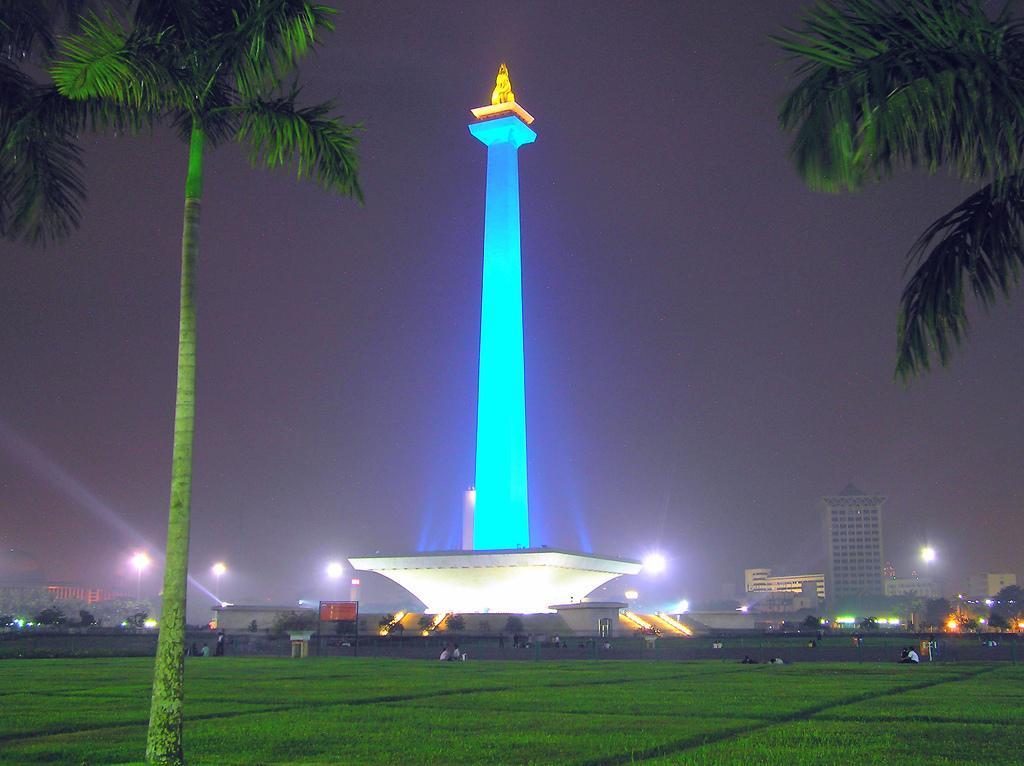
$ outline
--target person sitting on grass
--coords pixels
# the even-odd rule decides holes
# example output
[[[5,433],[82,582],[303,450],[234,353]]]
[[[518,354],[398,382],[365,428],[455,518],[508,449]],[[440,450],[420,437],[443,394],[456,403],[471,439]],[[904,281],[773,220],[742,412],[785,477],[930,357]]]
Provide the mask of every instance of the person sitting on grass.
[[[916,651],[911,647],[905,647],[901,653],[901,658],[899,661],[900,664],[917,664],[920,662],[920,658]]]

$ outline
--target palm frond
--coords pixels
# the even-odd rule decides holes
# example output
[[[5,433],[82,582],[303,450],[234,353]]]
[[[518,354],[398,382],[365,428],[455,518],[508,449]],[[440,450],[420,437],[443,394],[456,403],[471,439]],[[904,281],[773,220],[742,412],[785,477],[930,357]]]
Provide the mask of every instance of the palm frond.
[[[35,244],[61,238],[77,227],[80,219],[80,207],[85,197],[85,189],[81,177],[81,151],[75,142],[76,136],[69,132],[51,129],[37,114],[27,114],[8,132],[0,151],[0,183],[4,191],[0,195],[0,234],[7,238],[23,238]]]
[[[328,190],[363,200],[358,178],[358,164],[355,150],[359,126],[346,125],[329,114],[335,106],[328,102],[300,109],[294,104],[299,91],[294,90],[287,96],[271,100],[253,99],[237,107],[239,140],[250,144],[250,162],[270,169],[288,164],[294,164],[299,178],[309,178]]]
[[[991,20],[977,3],[967,0],[847,0],[839,5],[820,3],[805,15],[803,27],[773,39],[799,62],[795,73],[802,78],[783,104],[778,118],[784,130],[795,131],[791,154],[800,173],[813,188],[830,191],[857,188],[870,177],[887,175],[898,165],[922,166],[933,172],[945,164],[967,178],[1004,175],[1020,166],[1024,131],[1024,62],[1017,53],[1024,48],[1022,29],[1005,13]]]
[[[176,97],[181,101],[182,76],[170,66],[169,41],[159,33],[154,36],[130,33],[120,22],[111,16],[102,19],[92,16],[82,21],[81,33],[62,39],[58,52],[59,58],[51,67],[51,74],[60,92],[71,99],[101,98],[140,109],[158,110],[164,108]]]
[[[931,225],[912,248],[908,257],[908,269],[916,267],[902,294],[899,324],[896,376],[905,381],[928,368],[934,351],[943,365],[949,361],[953,348],[965,338],[969,328],[966,310],[966,285],[985,307],[993,305],[1000,295],[1007,296],[1019,280],[1024,261],[1024,173],[1002,181],[986,185]]]
[[[43,2],[20,0],[0,0],[0,55],[16,60],[26,58],[33,49],[49,52],[53,50],[54,40],[51,15]]]
[[[34,86],[31,78],[10,62],[0,58],[0,142],[5,130],[23,107]]]
[[[234,75],[238,91],[246,98],[256,97],[276,85],[284,74],[295,67],[298,60],[310,51],[317,41],[318,32],[333,30],[332,16],[337,12],[332,8],[305,0],[234,0],[231,5],[232,26],[217,37],[220,59]]]
[[[132,0],[22,0],[0,0],[0,56],[7,56],[13,59],[25,59],[34,52],[48,58],[55,52],[57,31],[77,31],[82,13],[91,7],[96,8],[102,5],[109,10],[120,10],[129,5]]]

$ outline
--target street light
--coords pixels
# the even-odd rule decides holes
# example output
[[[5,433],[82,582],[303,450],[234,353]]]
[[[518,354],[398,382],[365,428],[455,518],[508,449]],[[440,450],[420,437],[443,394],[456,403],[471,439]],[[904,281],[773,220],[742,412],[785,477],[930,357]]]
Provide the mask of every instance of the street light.
[[[216,562],[212,567],[212,571],[216,579],[216,596],[218,601],[222,601],[220,587],[221,576],[227,571],[226,565],[222,562]]]
[[[926,546],[921,549],[921,557],[922,561],[926,564],[930,564],[936,560],[936,551],[930,546]]]
[[[341,577],[344,571],[342,564],[338,562],[332,562],[327,565],[326,572],[328,576],[333,579],[337,579]]]
[[[659,574],[665,571],[667,567],[667,562],[665,556],[659,553],[653,553],[646,556],[643,560],[643,572],[650,574]]]
[[[141,600],[141,576],[144,569],[148,568],[151,562],[150,558],[145,552],[139,551],[134,554],[131,559],[131,564],[136,568],[137,574],[137,600]]]

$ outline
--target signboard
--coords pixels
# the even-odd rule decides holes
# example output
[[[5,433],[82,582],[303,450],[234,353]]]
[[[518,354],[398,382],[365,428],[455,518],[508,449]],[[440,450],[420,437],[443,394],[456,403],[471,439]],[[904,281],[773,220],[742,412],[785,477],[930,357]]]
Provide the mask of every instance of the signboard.
[[[321,601],[319,609],[319,620],[322,622],[355,622],[358,618],[358,602],[354,601]]]

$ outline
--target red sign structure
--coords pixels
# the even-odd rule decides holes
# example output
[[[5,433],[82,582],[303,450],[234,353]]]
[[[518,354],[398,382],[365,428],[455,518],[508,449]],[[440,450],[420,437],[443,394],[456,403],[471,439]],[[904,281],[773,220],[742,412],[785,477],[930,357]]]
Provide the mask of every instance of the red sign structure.
[[[319,618],[321,622],[352,622],[358,620],[358,602],[354,601],[320,601]]]

